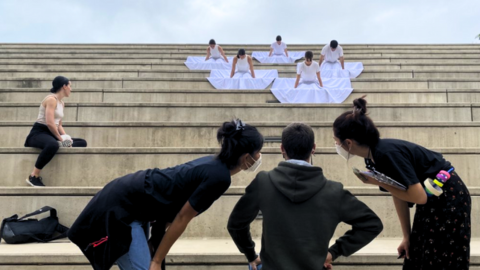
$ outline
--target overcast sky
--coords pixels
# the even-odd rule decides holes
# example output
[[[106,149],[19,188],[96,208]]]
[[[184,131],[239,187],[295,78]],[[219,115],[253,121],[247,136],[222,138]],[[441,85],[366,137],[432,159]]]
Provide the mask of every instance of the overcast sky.
[[[336,39],[341,43],[480,43],[474,39],[480,32],[480,0],[338,0],[225,0],[221,1],[205,0],[119,0],[113,1],[91,0],[0,0],[0,43],[10,42],[19,43],[207,43],[210,38],[215,38],[218,44],[244,43],[249,44],[271,43],[279,33],[287,44],[310,43],[325,43],[332,39]]]

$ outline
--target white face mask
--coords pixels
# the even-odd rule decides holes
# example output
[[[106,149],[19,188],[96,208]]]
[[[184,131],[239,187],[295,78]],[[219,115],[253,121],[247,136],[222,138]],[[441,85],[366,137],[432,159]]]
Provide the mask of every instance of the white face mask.
[[[348,161],[350,157],[350,153],[346,150],[340,145],[336,143],[335,144],[337,153],[341,156],[346,160]]]
[[[243,171],[247,172],[254,172],[259,168],[262,163],[262,157],[260,153],[260,157],[255,161],[253,165]],[[254,160],[252,156],[251,158]]]

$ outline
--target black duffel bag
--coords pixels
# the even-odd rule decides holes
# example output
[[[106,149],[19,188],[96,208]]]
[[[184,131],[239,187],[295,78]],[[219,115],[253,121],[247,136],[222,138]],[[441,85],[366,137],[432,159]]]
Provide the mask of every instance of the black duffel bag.
[[[3,219],[0,230],[0,236],[9,244],[14,244],[34,242],[41,242],[45,243],[54,240],[66,237],[69,228],[60,224],[58,220],[56,209],[46,206],[34,212],[28,214],[20,218],[16,214],[11,217]],[[50,211],[50,216],[40,220],[34,219],[26,219],[26,218],[47,212]],[[53,237],[56,232],[60,233],[60,235]]]

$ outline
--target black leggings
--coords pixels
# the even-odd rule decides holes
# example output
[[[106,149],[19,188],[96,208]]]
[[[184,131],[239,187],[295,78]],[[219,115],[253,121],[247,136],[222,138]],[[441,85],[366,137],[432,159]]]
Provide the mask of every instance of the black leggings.
[[[43,149],[37,159],[35,166],[38,169],[43,169],[45,165],[49,163],[59,149],[58,139],[53,135],[50,131],[47,126],[39,123],[35,123],[26,140],[25,145],[27,147],[33,147]],[[76,138],[72,138],[73,142],[72,147],[86,147],[87,143],[84,139]]]

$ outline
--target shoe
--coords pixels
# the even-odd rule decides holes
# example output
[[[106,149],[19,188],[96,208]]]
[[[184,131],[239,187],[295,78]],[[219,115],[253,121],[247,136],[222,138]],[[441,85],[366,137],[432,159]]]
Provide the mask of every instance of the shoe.
[[[69,139],[62,141],[58,141],[59,147],[71,147],[73,143],[73,141],[71,140],[67,140]]]
[[[26,180],[26,182],[30,185],[34,187],[45,187],[45,186],[42,181],[42,177],[29,176]]]

